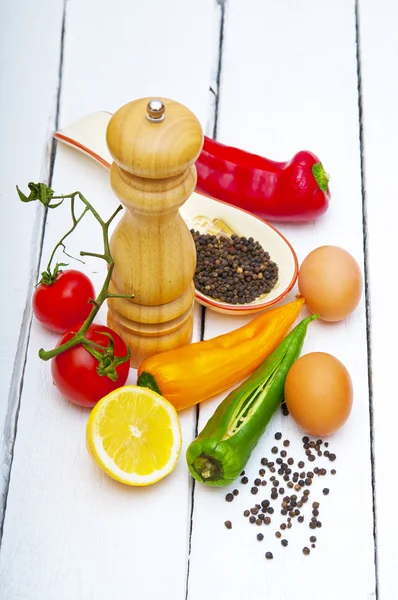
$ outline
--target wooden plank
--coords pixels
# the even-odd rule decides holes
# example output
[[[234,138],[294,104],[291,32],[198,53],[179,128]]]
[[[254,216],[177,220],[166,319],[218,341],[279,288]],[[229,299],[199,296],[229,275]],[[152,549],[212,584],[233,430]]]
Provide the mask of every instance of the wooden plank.
[[[278,226],[295,247],[300,263],[313,248],[325,244],[334,244],[347,248],[363,266],[363,246],[355,19],[354,1],[323,2],[321,11],[316,0],[276,2],[257,0],[243,3],[231,0],[227,3],[218,130],[218,140],[279,160],[289,160],[299,149],[310,149],[320,157],[331,176],[332,203],[324,217],[313,223]],[[255,599],[263,597],[300,600],[308,597],[309,585],[324,600],[374,598],[375,587],[367,352],[365,302],[364,297],[357,310],[344,322],[330,325],[317,321],[309,330],[303,352],[318,351],[330,352],[346,365],[352,377],[355,393],[353,412],[345,427],[330,438],[330,444],[338,457],[334,465],[338,474],[314,481],[310,497],[320,502],[321,529],[314,532],[308,527],[311,507],[304,507],[305,522],[301,525],[296,522],[286,536],[290,545],[285,549],[274,535],[283,519],[277,506],[269,528],[249,524],[241,513],[268,496],[270,492],[253,497],[250,488],[259,468],[261,456],[270,457],[270,449],[276,443],[272,435],[279,430],[291,441],[290,454],[298,458],[302,453],[301,432],[290,418],[276,414],[247,465],[249,485],[235,484],[240,493],[231,505],[224,501],[225,494],[233,488],[211,489],[199,484],[195,485],[195,504],[188,600],[249,597]],[[244,318],[224,317],[207,312],[205,336],[210,337],[243,324]],[[200,409],[199,430],[203,427],[222,397],[204,403]],[[309,536],[314,533],[319,541],[308,557],[303,555],[302,548],[309,545]],[[266,561],[265,551],[273,551],[274,561]],[[323,459],[318,466],[330,469],[332,464]],[[232,520],[232,531],[223,526],[226,519]],[[260,543],[255,537],[259,530],[266,536]],[[326,484],[331,495],[324,497],[321,490]],[[295,287],[288,299],[298,291]]]
[[[29,332],[31,291],[36,283],[37,267],[40,253],[43,213],[33,208],[29,211],[18,199],[15,188],[16,184],[33,180],[48,180],[50,168],[51,131],[55,128],[63,0],[30,2],[25,0],[5,1],[0,4],[0,127],[3,152],[0,164],[0,195],[3,207],[3,217],[0,221],[2,298],[1,322],[2,340],[0,359],[3,374],[0,383],[0,465],[0,494],[3,499],[7,485],[20,386]],[[40,28],[45,34],[45,44],[41,39],[36,26],[32,26],[37,20],[40,13]],[[1,514],[3,502],[0,502]]]
[[[40,347],[52,347],[55,337],[45,332],[34,321],[29,348],[0,561],[0,598],[97,600],[135,595],[143,600],[156,597],[173,600],[185,598],[191,494],[191,483],[182,457],[174,473],[160,484],[144,489],[132,489],[118,485],[95,468],[85,449],[85,429],[88,413],[66,402],[52,385],[49,365],[38,361],[37,352]],[[151,94],[169,96],[184,102],[196,113],[204,126],[207,120],[208,93],[213,59],[212,41],[203,46],[203,31],[209,41],[218,22],[213,1],[187,3],[182,0],[169,1],[166,11],[163,2],[140,3],[118,0],[103,8],[92,0],[70,0],[68,4],[65,39],[65,64],[62,93],[60,126],[98,108],[112,110],[135,97]],[[58,147],[53,186],[60,193],[80,189],[93,201],[101,214],[111,214],[117,202],[110,190],[107,173],[89,159],[68,148]],[[51,213],[45,235],[43,262],[65,229],[67,211],[62,208]],[[95,251],[101,240],[92,221],[83,223],[69,249],[75,256],[82,247]],[[105,275],[105,265],[89,259],[81,268],[92,278],[97,290]],[[185,448],[191,438],[195,422],[193,410],[181,415]],[[197,306],[195,340],[200,334],[200,310]],[[135,382],[135,373],[132,369],[129,382]]]
[[[394,277],[392,263],[394,252],[393,243],[398,215],[398,207],[395,200],[396,142],[398,135],[398,89],[395,75],[398,44],[395,27],[398,17],[398,4],[392,0],[385,0],[377,5],[367,0],[360,0],[359,5],[359,50],[362,96],[363,136],[363,159],[368,255],[368,278],[370,297],[372,356],[372,374],[375,470],[376,488],[378,580],[379,599],[384,600],[398,597],[398,577],[396,567],[396,558],[398,554],[397,525],[391,511],[389,500],[391,492],[391,475],[395,468],[392,442],[396,436],[395,428],[398,416],[398,410],[390,376],[396,369],[396,358],[392,340],[398,331],[394,310],[395,296],[388,286]]]

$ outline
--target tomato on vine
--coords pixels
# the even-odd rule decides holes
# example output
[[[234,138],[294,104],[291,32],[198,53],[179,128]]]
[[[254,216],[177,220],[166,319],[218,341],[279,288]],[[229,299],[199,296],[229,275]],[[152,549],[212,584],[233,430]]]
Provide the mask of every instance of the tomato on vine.
[[[71,402],[84,407],[92,407],[102,398],[114,390],[124,385],[128,377],[130,365],[124,358],[128,351],[126,344],[117,333],[105,326],[92,323],[86,331],[85,338],[92,344],[88,344],[84,341],[53,358],[52,363],[52,373],[53,381],[58,390],[66,396]],[[73,338],[76,332],[70,330],[63,335],[58,344],[60,346]]]
[[[109,226],[123,207],[120,205],[108,220],[104,221],[95,209],[79,191],[66,195],[55,196],[54,191],[45,184],[29,182],[28,186],[31,193],[27,196],[17,187],[18,195],[23,202],[40,201],[46,209],[55,209],[66,200],[70,200],[72,226],[56,245],[52,253],[46,270],[35,293],[33,308],[35,315],[48,327],[64,333],[55,349],[49,350],[39,349],[39,357],[45,361],[52,360],[52,375],[55,386],[72,402],[81,406],[92,407],[104,396],[125,384],[129,373],[131,352],[123,340],[117,333],[105,326],[93,323],[103,303],[110,298],[120,298],[133,299],[133,295],[120,295],[109,292],[109,286],[114,266],[109,243]],[[101,290],[95,299],[91,282],[84,274],[73,270],[60,272],[59,268],[66,265],[57,263],[52,272],[51,265],[57,251],[61,246],[66,255],[65,240],[74,230],[87,212],[90,212],[101,227],[104,250],[101,254],[82,250],[79,256],[89,256],[102,259],[107,263],[107,273]],[[84,208],[78,217],[76,213],[76,200],[80,200]]]
[[[94,286],[89,278],[80,271],[71,269],[60,271],[58,263],[55,271],[50,277],[48,272],[42,273],[42,278],[33,295],[32,303],[33,313],[43,326],[56,333],[63,333],[78,323],[84,322],[89,315],[93,307],[92,303],[95,296]]]

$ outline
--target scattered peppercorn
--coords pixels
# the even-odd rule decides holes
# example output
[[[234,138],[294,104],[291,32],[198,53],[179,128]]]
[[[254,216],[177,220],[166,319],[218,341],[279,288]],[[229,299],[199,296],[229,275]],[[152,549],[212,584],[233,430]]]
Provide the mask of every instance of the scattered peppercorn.
[[[278,530],[277,532],[276,530],[275,535],[278,539],[281,538],[281,534]]]
[[[310,549],[308,547],[304,547],[302,551],[304,555],[309,555],[310,553]]]
[[[329,493],[329,489],[328,488],[324,488],[323,490],[323,494],[326,495],[330,494]]]
[[[225,524],[224,522],[226,528],[228,529],[232,529],[232,525],[231,521],[227,520],[226,522],[225,520]]]
[[[261,485],[261,479],[257,478],[254,480],[254,484],[257,486]]]
[[[232,493],[228,493],[225,497],[225,499],[228,503],[229,502],[233,501],[234,497]]]
[[[284,539],[282,539],[281,542],[282,546],[286,547],[288,544],[288,540]]]
[[[267,551],[265,555],[266,559],[273,559],[273,556],[272,552]]]
[[[241,477],[245,475],[245,470],[243,470],[240,474]]]
[[[282,403],[281,406],[283,416],[289,416],[289,411],[287,407],[286,403]]]
[[[264,539],[264,535],[262,533],[258,533],[260,534],[257,534],[257,540],[262,541]]]
[[[264,523],[267,525],[271,523],[271,518],[269,517],[265,517],[264,519]]]
[[[336,455],[333,453],[329,454],[329,457],[328,457],[330,461],[332,461],[336,460]]]
[[[331,472],[332,475],[335,475],[336,474],[336,470],[334,469],[332,469]]]
[[[241,483],[246,484],[247,484],[249,480],[248,481],[248,477],[244,476],[241,480]]]
[[[260,469],[259,472],[259,474],[262,478],[265,474],[265,469]]]
[[[233,493],[234,497],[235,496],[239,495],[239,490],[235,489],[234,489],[232,493]]]
[[[298,464],[298,468],[302,469],[303,468],[304,468],[305,463],[302,461],[301,460]]]
[[[249,517],[250,513],[250,512],[249,510],[245,510],[243,513],[245,517]]]
[[[274,436],[276,440],[280,440],[282,437],[282,433],[280,432],[275,433],[275,436]]]
[[[250,523],[254,524],[256,522],[256,518],[254,516],[250,516],[249,519]]]
[[[278,449],[275,445],[273,448],[272,446],[271,452],[274,454],[278,453]]]
[[[315,543],[317,540],[316,536],[311,535],[309,539],[310,539],[310,542]]]

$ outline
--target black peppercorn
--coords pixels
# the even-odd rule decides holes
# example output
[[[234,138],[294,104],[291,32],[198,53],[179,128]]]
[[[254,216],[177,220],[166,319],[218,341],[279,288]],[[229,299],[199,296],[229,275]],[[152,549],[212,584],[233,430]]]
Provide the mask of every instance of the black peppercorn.
[[[272,552],[267,551],[265,555],[266,559],[273,559],[273,556]]]
[[[329,493],[329,489],[328,488],[324,488],[323,490],[323,494],[326,495],[330,494]]]
[[[286,547],[288,544],[288,540],[284,539],[282,539],[281,542],[282,546]]]
[[[261,533],[260,533],[256,535],[257,539],[257,540],[262,541],[264,537],[265,536]]]
[[[229,502],[233,501],[234,497],[232,493],[228,493],[225,497],[225,499],[228,503]]]
[[[258,488],[254,486],[251,489],[251,493],[253,494],[257,494],[258,492]]]
[[[232,525],[231,521],[227,520],[226,522],[225,520],[225,524],[224,522],[226,528],[228,529],[232,529]]]
[[[303,550],[302,549],[304,555],[309,555],[310,553],[310,549],[308,547],[304,547]]]
[[[280,440],[282,437],[282,433],[278,432],[274,434],[276,435],[274,436],[276,440]]]

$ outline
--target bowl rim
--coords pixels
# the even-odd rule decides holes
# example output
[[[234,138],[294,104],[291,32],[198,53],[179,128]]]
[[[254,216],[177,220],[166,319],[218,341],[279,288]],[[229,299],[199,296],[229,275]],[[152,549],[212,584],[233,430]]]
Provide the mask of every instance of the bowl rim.
[[[277,297],[272,300],[265,300],[257,304],[235,305],[217,301],[207,296],[195,288],[195,297],[200,298],[201,302],[205,305],[213,306],[220,309],[231,312],[244,312],[262,309],[276,304],[286,296],[293,287],[296,282],[298,276],[299,268],[298,258],[292,245],[286,237],[273,225],[267,221],[245,209],[238,207],[226,202],[196,191],[195,193],[209,198],[217,202],[228,206],[234,209],[245,213],[271,228],[275,233],[281,237],[289,248],[293,257],[294,263],[294,270],[291,281],[288,285]]]

